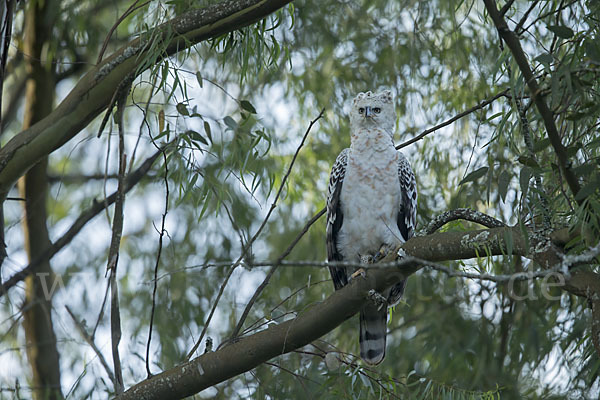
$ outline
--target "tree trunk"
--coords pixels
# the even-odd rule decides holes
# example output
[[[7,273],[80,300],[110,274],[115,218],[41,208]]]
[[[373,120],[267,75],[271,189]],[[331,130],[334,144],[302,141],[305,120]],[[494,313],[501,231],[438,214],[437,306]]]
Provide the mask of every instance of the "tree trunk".
[[[33,397],[37,400],[61,399],[59,359],[52,321],[52,304],[51,297],[54,280],[49,260],[45,259],[42,263],[37,273],[26,279],[26,294],[24,308],[24,325],[28,357],[32,370]],[[46,58],[48,45],[52,35],[53,16],[59,6],[51,1],[34,0],[27,4],[24,48],[28,76],[23,127],[26,129],[49,114],[52,109],[55,87],[52,69],[52,60]],[[25,247],[30,261],[37,259],[51,245],[46,224],[46,202],[48,186],[47,177],[47,158],[44,158],[23,177],[19,180],[19,189],[22,197],[26,199],[24,209],[23,229],[25,240]]]

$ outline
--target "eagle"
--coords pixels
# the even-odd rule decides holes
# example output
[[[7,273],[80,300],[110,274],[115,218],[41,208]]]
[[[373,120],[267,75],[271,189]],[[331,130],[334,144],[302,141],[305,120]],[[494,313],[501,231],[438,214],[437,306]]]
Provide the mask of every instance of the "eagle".
[[[416,224],[417,193],[415,176],[409,162],[401,152],[396,150],[393,139],[396,116],[392,91],[386,90],[380,93],[359,93],[353,100],[349,116],[350,122],[351,145],[339,154],[332,168],[328,187],[327,202],[326,246],[329,261],[363,262],[378,253],[383,246],[391,248],[406,241],[413,236]],[[402,281],[382,293],[386,306],[367,303],[360,311],[360,332],[359,341],[361,358],[370,365],[379,364],[385,357],[387,326],[387,308],[396,305],[402,297],[406,282]],[[329,267],[335,290],[339,290],[348,283],[357,269],[333,266]]]

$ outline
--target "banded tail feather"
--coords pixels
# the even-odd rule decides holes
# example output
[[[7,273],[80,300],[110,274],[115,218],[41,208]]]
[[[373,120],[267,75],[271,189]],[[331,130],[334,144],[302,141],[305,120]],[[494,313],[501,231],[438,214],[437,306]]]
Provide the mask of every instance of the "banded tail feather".
[[[369,364],[376,365],[380,363],[385,357],[387,329],[387,306],[380,309],[374,304],[367,304],[360,312],[360,335],[359,339],[360,349],[360,354],[362,359]]]

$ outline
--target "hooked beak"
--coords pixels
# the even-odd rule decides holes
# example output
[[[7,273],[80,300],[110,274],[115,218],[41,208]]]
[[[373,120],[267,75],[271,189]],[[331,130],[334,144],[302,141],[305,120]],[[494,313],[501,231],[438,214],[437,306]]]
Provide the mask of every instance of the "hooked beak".
[[[373,112],[371,108],[372,107],[367,106],[365,109],[365,118],[369,118],[373,116]]]

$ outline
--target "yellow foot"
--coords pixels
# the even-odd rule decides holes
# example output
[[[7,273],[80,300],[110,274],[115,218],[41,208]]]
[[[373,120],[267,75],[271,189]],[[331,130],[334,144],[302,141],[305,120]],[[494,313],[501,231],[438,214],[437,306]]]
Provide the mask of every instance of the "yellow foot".
[[[374,262],[386,262],[395,260],[398,249],[400,249],[400,245],[393,245],[383,244],[373,258],[374,258]]]
[[[357,270],[350,276],[349,281],[351,281],[355,278],[359,276],[363,277],[363,279],[366,275],[366,273],[364,269],[362,268],[360,268]]]

